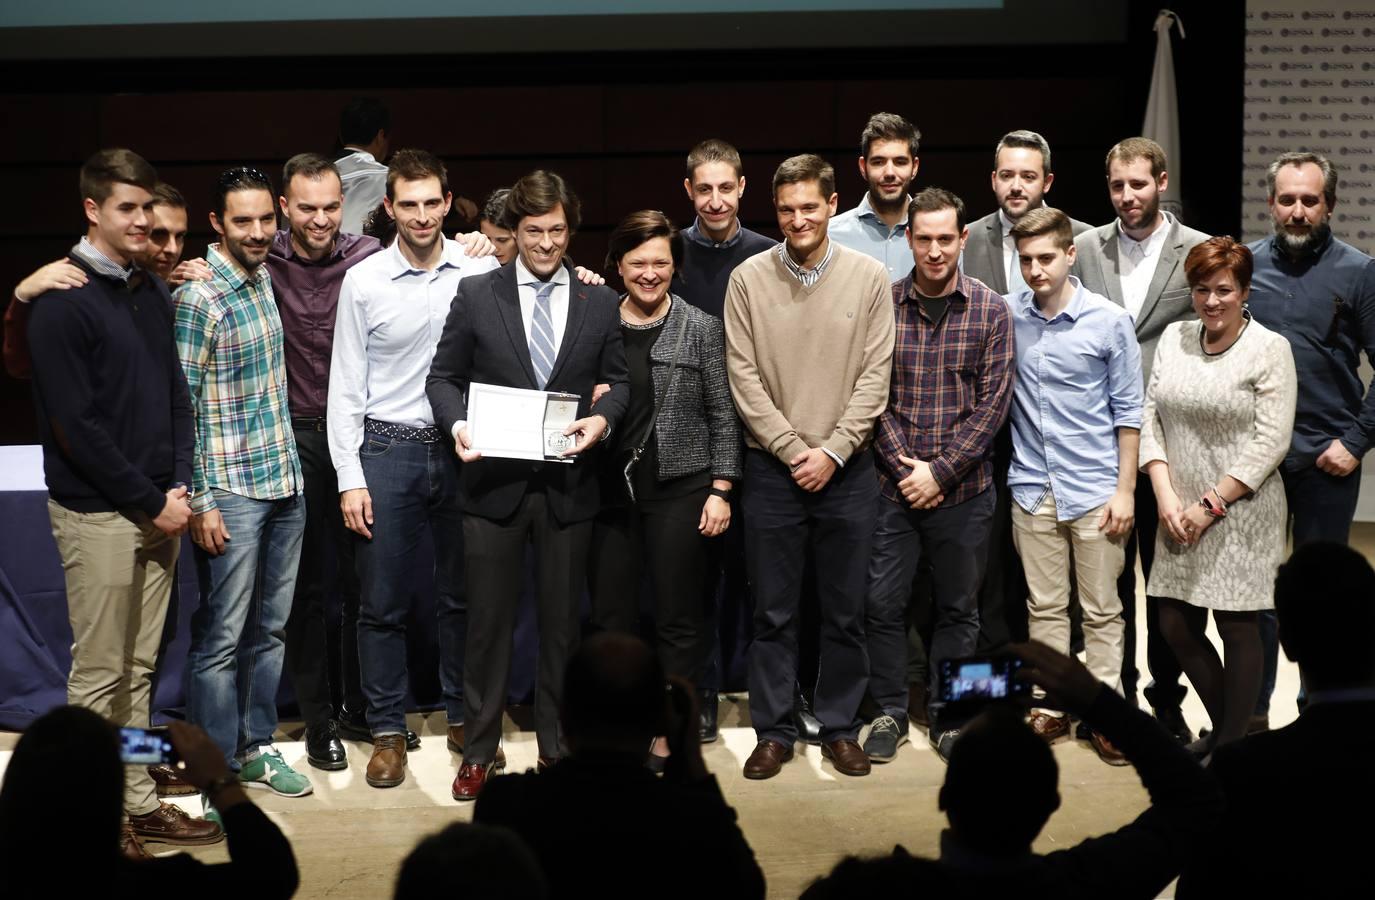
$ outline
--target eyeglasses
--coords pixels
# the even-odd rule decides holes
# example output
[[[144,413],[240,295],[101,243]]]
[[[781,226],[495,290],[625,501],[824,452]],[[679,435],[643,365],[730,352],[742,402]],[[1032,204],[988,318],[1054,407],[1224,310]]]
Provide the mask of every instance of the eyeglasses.
[[[270,187],[271,182],[265,174],[256,168],[245,166],[237,166],[224,171],[219,177],[217,183],[218,187],[227,191],[237,187],[248,185],[256,187]]]

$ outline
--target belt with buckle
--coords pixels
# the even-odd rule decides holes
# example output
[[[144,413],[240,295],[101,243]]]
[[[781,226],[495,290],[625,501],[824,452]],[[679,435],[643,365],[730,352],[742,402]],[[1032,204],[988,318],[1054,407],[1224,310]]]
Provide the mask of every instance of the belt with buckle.
[[[294,429],[298,429],[310,431],[323,432],[327,431],[327,419],[324,417],[292,417],[291,421]]]

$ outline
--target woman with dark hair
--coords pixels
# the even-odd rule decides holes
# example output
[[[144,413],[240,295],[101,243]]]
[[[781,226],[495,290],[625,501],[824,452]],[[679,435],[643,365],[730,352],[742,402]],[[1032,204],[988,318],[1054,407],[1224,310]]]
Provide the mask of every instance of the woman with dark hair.
[[[1297,390],[1294,362],[1288,340],[1253,321],[1246,307],[1252,269],[1251,251],[1228,237],[1215,237],[1194,247],[1184,261],[1198,320],[1169,325],[1159,341],[1146,398],[1140,448],[1141,469],[1149,474],[1158,505],[1161,525],[1148,593],[1159,599],[1162,630],[1208,711],[1214,733],[1193,747],[1201,755],[1244,736],[1260,685],[1263,664],[1257,612],[1273,608],[1273,580],[1285,549],[1286,499],[1276,470],[1290,446]],[[1210,609],[1223,642],[1222,659],[1204,633]]]
[[[603,510],[594,524],[589,578],[595,627],[636,634],[640,620],[640,583],[647,567],[653,587],[654,644],[666,673],[699,682],[707,648],[703,638],[703,578],[707,568],[707,540],[722,534],[731,524],[731,490],[742,474],[740,426],[727,382],[723,323],[671,294],[669,288],[681,256],[677,230],[662,212],[646,210],[629,214],[610,235],[607,266],[618,271],[627,290],[621,302],[621,326],[629,373],[630,405],[602,465]]]
[[[167,730],[184,766],[177,773],[211,800],[221,816],[228,841],[230,863],[207,865],[185,853],[155,858],[144,852],[122,816],[124,771],[116,728],[88,708],[64,705],[35,720],[20,737],[6,769],[0,795],[0,892],[7,898],[86,896],[105,898],[143,897],[172,885],[178,894],[201,897],[291,897],[298,884],[298,872],[290,844],[278,828],[247,798],[237,777],[231,773],[222,753],[199,726],[174,721]]]

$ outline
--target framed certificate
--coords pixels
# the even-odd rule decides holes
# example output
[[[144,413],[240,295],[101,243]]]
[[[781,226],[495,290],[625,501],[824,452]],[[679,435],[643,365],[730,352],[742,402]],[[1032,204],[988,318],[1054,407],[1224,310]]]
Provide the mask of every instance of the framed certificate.
[[[559,455],[574,446],[575,438],[563,433],[576,418],[581,398],[575,394],[541,391],[471,383],[468,392],[468,428],[473,448],[486,457],[507,458],[572,463],[576,458]]]

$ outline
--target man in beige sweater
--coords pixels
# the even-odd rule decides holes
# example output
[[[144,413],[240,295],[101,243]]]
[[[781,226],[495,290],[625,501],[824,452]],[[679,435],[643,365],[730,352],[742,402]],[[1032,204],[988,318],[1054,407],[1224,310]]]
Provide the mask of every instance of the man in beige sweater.
[[[878,484],[870,445],[874,423],[888,400],[895,318],[885,266],[829,240],[826,227],[837,208],[833,167],[815,155],[788,158],[773,176],[773,198],[784,243],[740,263],[731,277],[725,301],[728,368],[732,393],[746,429],[747,453],[743,510],[748,568],[755,595],[754,639],[749,658],[750,713],[759,741],[744,767],[745,778],[771,778],[792,755],[797,734],[792,715],[802,570],[809,547],[814,555],[822,633],[820,669],[813,709],[822,726],[822,753],[845,775],[867,775],[870,763],[857,743],[859,705],[865,693],[868,667],[863,624],[866,572],[878,508]]]

